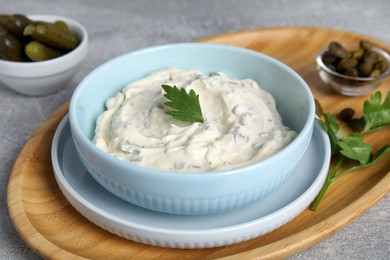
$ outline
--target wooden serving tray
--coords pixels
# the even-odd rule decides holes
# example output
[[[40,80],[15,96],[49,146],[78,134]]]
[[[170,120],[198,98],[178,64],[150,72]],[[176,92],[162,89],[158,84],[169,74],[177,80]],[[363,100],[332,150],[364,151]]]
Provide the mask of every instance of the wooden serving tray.
[[[8,203],[10,215],[16,228],[22,237],[35,252],[44,257],[57,259],[90,258],[112,259],[117,258],[195,259],[230,257],[239,259],[262,258],[279,258],[291,255],[311,246],[333,234],[362,214],[386,194],[390,189],[390,160],[384,159],[371,167],[344,176],[331,185],[316,212],[306,210],[286,225],[268,234],[249,241],[229,246],[207,249],[174,249],[150,246],[130,241],[112,234],[91,223],[74,209],[63,196],[55,180],[51,164],[51,140],[58,124],[68,110],[68,104],[64,104],[57,110],[36,130],[28,141],[17,159],[11,174],[8,189]],[[335,113],[346,107],[356,108],[358,116],[362,113],[362,104],[367,97],[346,97],[334,92],[320,80],[315,63],[315,57],[318,51],[332,40],[341,41],[356,41],[362,39],[370,40],[376,45],[390,52],[390,46],[368,37],[349,32],[331,29],[317,28],[302,28],[290,27],[253,30],[225,34],[199,40],[203,42],[236,45],[265,53],[289,65],[303,77],[311,88],[316,99],[320,101],[325,111]],[[375,149],[390,141],[389,129],[388,128],[366,136],[366,141],[372,144]],[[389,77],[379,89],[385,95],[390,89],[390,79]]]

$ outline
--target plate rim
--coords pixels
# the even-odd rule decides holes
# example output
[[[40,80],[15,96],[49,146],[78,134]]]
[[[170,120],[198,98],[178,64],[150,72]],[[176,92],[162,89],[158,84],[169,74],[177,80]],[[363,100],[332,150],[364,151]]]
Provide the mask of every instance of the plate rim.
[[[232,232],[235,230],[246,229],[268,223],[273,218],[278,218],[282,215],[292,211],[294,216],[286,222],[277,226],[279,227],[286,224],[302,212],[307,206],[302,207],[302,204],[306,205],[309,197],[310,202],[315,198],[323,184],[327,175],[330,159],[330,143],[327,135],[318,122],[315,122],[313,134],[310,142],[319,142],[319,146],[324,147],[323,155],[318,165],[320,166],[314,180],[310,183],[308,188],[300,194],[292,201],[272,212],[260,217],[236,224],[216,228],[198,229],[182,229],[178,230],[147,225],[138,223],[131,220],[125,220],[117,216],[98,207],[83,197],[68,181],[65,177],[61,168],[60,158],[63,148],[58,146],[66,142],[72,142],[72,140],[63,140],[71,137],[69,126],[69,116],[67,113],[61,121],[55,132],[51,148],[51,154],[54,173],[57,183],[60,187],[62,192],[72,206],[76,208],[81,214],[100,227],[112,233],[112,231],[90,219],[91,215],[85,216],[85,210],[89,210],[91,214],[98,214],[94,218],[102,219],[131,228],[135,228],[142,232],[157,233],[166,235],[187,236],[189,240],[193,237],[210,235],[217,236]],[[319,140],[314,140],[314,132]],[[80,204],[84,209],[79,210]],[[204,248],[197,246],[195,248]],[[254,238],[252,235],[250,238]]]

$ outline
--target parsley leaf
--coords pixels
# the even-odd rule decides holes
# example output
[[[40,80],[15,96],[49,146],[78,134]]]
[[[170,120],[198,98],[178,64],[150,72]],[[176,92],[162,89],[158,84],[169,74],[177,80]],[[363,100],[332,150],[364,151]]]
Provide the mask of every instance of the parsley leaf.
[[[378,92],[371,96],[370,101],[366,100],[363,106],[363,111],[364,115],[362,118],[353,120],[353,126],[358,126],[363,130],[351,134],[347,136],[343,136],[339,131],[340,128],[335,115],[327,113],[317,114],[319,118],[324,118],[322,119],[317,119],[323,128],[327,133],[330,138],[332,159],[339,158],[333,169],[329,170],[326,180],[322,188],[310,207],[310,209],[314,211],[331,183],[336,179],[349,172],[369,166],[377,162],[390,152],[390,144],[386,144],[377,151],[376,155],[372,152],[372,148],[370,144],[364,143],[363,136],[366,133],[383,128],[384,127],[390,125],[390,94],[389,92],[383,104],[381,104],[381,93]],[[357,161],[356,163],[348,168],[341,168],[345,160],[350,160]]]
[[[363,165],[369,162],[372,149],[370,145],[369,144],[365,144],[363,141],[362,135],[358,133],[354,133],[356,134],[353,134],[348,137],[343,138],[342,140],[338,142],[338,144],[341,148],[340,153],[346,157],[350,159],[357,160],[362,165]]]
[[[365,126],[362,132],[365,133],[373,130],[380,127],[390,124],[390,92],[388,92],[385,100],[383,104],[381,104],[381,96],[382,98],[381,92],[377,91],[373,96],[372,94],[370,101],[366,100],[363,107],[364,117]]]
[[[204,121],[199,101],[199,95],[196,94],[194,90],[191,89],[189,93],[186,92],[184,88],[179,89],[175,86],[172,87],[168,85],[162,85],[162,87],[166,93],[164,96],[170,101],[165,102],[164,104],[169,107],[175,109],[173,110],[166,111],[166,115],[167,114],[180,121],[189,122],[198,122],[203,123]]]
[[[390,152],[390,145],[386,145],[379,150],[378,151],[375,157],[371,154],[368,162],[364,164],[359,164],[347,169],[342,171],[338,173],[336,177],[338,178],[347,173],[351,171],[366,167],[370,166],[375,163],[379,161],[381,159],[388,153]]]

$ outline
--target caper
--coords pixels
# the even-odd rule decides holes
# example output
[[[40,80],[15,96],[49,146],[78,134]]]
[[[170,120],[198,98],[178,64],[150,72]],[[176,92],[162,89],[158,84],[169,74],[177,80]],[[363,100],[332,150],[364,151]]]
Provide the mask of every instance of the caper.
[[[369,76],[372,70],[373,66],[373,64],[368,62],[363,62],[358,66],[359,76],[365,77]]]
[[[359,75],[359,73],[357,69],[355,68],[349,68],[345,70],[344,73],[345,75],[353,77],[358,77]]]
[[[372,69],[376,70],[380,70],[381,72],[385,72],[388,68],[388,62],[385,61],[385,60],[382,60],[378,61],[378,62],[374,64],[374,68]]]
[[[349,122],[352,118],[355,113],[355,111],[351,108],[346,108],[342,110],[341,110],[339,114],[339,118],[343,121],[345,122]]]
[[[333,71],[336,71],[336,67],[332,64],[330,64],[326,66],[328,67],[328,68]]]
[[[337,71],[342,72],[346,70],[346,69],[353,68],[358,64],[357,60],[349,58],[344,58],[336,65]]]
[[[371,42],[365,40],[361,40],[359,44],[360,48],[365,49],[363,50],[368,50],[368,51],[372,50],[373,45],[372,44]]]
[[[351,50],[347,50],[339,43],[334,41],[329,43],[328,50],[324,52],[321,58],[324,64],[330,69],[339,73],[353,77],[372,77],[377,76],[384,72],[388,69],[388,62],[384,58],[384,57],[374,50],[374,48],[371,42],[362,39],[359,43],[359,48]]]
[[[364,55],[363,60],[366,62],[372,63],[372,64],[376,63],[379,59],[379,54],[373,51],[367,51]]]
[[[330,53],[330,51],[325,51],[322,55],[322,60],[325,65],[335,64],[334,63],[336,62],[337,58]]]
[[[333,56],[341,59],[345,58],[349,58],[350,57],[350,53],[345,49],[344,48],[340,43],[336,42],[331,42],[328,47],[329,51]]]
[[[359,78],[360,77],[365,77],[369,76],[370,72],[371,74],[372,68],[372,64],[363,62],[363,63],[360,64],[357,69],[358,71]]]
[[[373,69],[369,75],[371,77],[379,76],[382,72],[380,70],[376,69],[374,69],[374,71]]]
[[[352,58],[358,60],[362,59],[365,53],[364,49],[361,48],[353,51],[352,52]]]

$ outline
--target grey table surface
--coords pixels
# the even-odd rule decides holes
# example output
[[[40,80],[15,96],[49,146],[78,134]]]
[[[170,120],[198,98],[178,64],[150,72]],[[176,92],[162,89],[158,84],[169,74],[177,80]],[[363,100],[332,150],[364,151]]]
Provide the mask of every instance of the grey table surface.
[[[53,14],[67,16],[80,22],[87,28],[90,37],[89,54],[74,78],[70,80],[65,88],[55,94],[39,97],[24,96],[12,91],[0,83],[0,148],[0,259],[41,259],[26,244],[18,234],[12,223],[7,210],[7,186],[12,167],[19,153],[31,134],[53,111],[70,98],[78,83],[94,68],[113,57],[137,49],[154,45],[177,42],[187,42],[199,38],[239,30],[285,26],[315,26],[336,28],[368,35],[390,44],[390,0],[331,0],[325,1],[303,0],[276,0],[272,1],[260,0],[201,0],[197,1],[183,0],[150,1],[134,0],[101,1],[81,0],[56,1],[50,0],[0,0],[0,13]],[[390,198],[389,194],[366,213],[331,237],[289,258],[290,259],[390,259]]]

